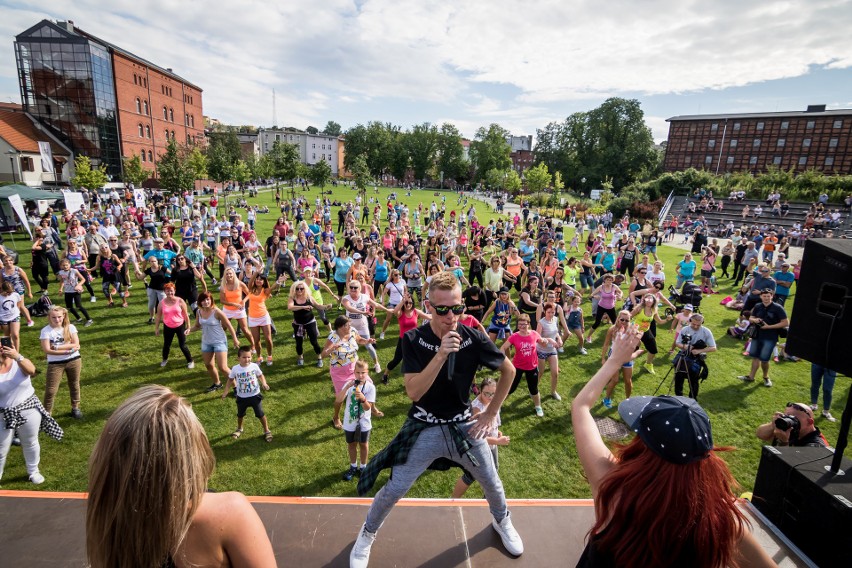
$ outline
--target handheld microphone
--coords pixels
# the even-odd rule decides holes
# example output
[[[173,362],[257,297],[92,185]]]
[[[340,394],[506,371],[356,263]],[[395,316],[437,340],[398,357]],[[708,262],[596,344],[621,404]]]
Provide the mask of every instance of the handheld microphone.
[[[452,381],[452,378],[454,374],[456,352],[453,352],[448,355],[447,360],[447,370],[448,380]],[[458,323],[456,323],[453,327],[451,331],[456,331]]]

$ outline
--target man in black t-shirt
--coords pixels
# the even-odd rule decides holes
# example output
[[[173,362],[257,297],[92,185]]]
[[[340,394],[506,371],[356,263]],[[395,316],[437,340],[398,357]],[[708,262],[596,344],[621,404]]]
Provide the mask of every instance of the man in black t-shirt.
[[[771,421],[758,427],[756,436],[764,441],[771,442],[773,446],[818,447],[828,447],[828,443],[814,423],[813,409],[807,405],[802,403],[790,402],[783,412],[775,412]],[[798,422],[798,427],[792,426],[785,429],[780,429],[775,425],[775,420],[784,415],[795,418]]]
[[[486,335],[475,329],[457,324],[464,310],[460,284],[451,272],[443,272],[433,276],[429,286],[429,299],[426,303],[432,318],[429,323],[406,333],[401,339],[406,392],[413,402],[401,431],[388,446],[374,456],[362,473],[358,488],[361,495],[369,491],[380,469],[392,467],[391,479],[376,495],[350,555],[350,567],[366,567],[376,533],[396,503],[427,468],[445,469],[450,465],[460,465],[480,483],[493,516],[492,524],[507,550],[516,557],[523,553],[523,544],[511,521],[502,484],[498,476],[485,436],[494,426],[499,409],[507,395],[515,373],[514,366]],[[497,391],[487,408],[473,419],[470,407],[470,389],[479,365],[501,373]]]
[[[771,387],[772,383],[769,377],[769,363],[774,348],[778,340],[780,330],[787,327],[789,323],[786,312],[781,306],[773,302],[774,289],[766,288],[760,292],[760,302],[752,309],[749,321],[758,327],[757,335],[752,338],[749,350],[749,355],[752,359],[750,375],[736,377],[745,382],[753,382],[758,368],[762,368],[765,387]]]

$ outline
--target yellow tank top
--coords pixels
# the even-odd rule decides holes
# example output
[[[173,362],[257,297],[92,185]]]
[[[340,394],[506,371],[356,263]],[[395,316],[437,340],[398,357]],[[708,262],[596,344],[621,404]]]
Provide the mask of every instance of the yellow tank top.
[[[654,315],[646,315],[644,309],[643,309],[634,317],[634,321],[637,325],[640,331],[646,332],[651,328],[651,323],[654,319]]]

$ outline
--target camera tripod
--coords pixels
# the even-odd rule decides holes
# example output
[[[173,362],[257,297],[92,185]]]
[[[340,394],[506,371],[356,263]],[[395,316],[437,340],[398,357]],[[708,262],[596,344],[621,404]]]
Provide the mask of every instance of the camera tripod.
[[[676,376],[677,374],[682,373],[686,375],[686,381],[689,387],[689,394],[694,394],[693,398],[697,398],[697,393],[693,393],[691,372],[687,361],[687,357],[691,351],[689,348],[686,350],[682,350],[676,355],[676,359],[658,385],[652,396],[656,396],[662,386],[674,370]],[[668,386],[667,394],[671,393],[675,377],[673,376]]]

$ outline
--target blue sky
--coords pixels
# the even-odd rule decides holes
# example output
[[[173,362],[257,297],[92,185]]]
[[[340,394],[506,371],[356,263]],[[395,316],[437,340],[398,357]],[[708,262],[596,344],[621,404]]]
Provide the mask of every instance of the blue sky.
[[[852,25],[852,0],[701,1],[611,0],[607,2],[568,0],[469,0],[465,2],[438,0],[289,0],[277,4],[262,0],[238,0],[213,9],[213,2],[166,0],[89,0],[38,2],[0,0],[0,38],[6,40],[0,52],[0,100],[19,102],[13,47],[14,36],[42,19],[73,20],[77,26],[174,71],[203,88],[204,113],[228,123],[270,126],[273,122],[272,89],[276,90],[277,124],[303,128],[336,120],[345,128],[374,119],[406,126],[424,122],[456,124],[465,136],[472,137],[478,127],[496,122],[518,135],[535,134],[535,130],[578,111],[590,110],[612,95],[639,99],[656,141],[667,138],[666,118],[683,114],[804,110],[808,104],[827,104],[829,108],[852,108],[852,44],[847,37]]]

